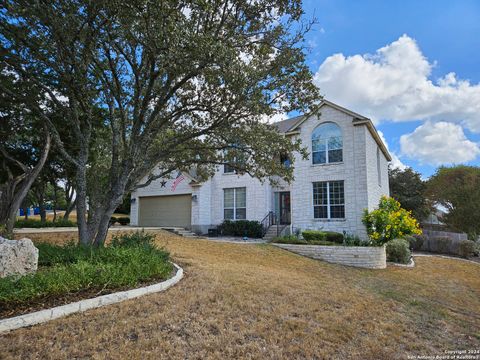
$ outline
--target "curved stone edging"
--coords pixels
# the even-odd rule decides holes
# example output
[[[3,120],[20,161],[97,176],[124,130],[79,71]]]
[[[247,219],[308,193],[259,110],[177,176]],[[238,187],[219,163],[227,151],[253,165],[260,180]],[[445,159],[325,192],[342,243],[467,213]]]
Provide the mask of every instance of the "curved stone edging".
[[[287,244],[273,243],[271,244],[273,245],[300,255],[332,263],[349,266],[373,269],[386,269],[386,253],[385,246],[375,247],[349,246],[312,245]]]
[[[396,267],[410,268],[414,268],[415,266],[415,262],[412,255],[408,264],[403,264],[392,262],[387,262],[387,265],[398,266]]]
[[[46,322],[55,319],[72,314],[104,306],[113,304],[145,295],[160,292],[165,290],[179,282],[183,277],[183,269],[175,263],[172,263],[177,270],[175,275],[171,278],[159,283],[139,288],[104,295],[89,299],[82,300],[72,303],[10,318],[0,320],[0,333],[9,331]]]

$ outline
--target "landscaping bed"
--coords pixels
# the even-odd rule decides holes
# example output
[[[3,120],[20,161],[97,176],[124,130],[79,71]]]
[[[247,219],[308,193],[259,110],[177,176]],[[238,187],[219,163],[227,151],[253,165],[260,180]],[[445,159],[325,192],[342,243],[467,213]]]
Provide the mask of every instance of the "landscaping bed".
[[[72,243],[64,246],[41,243],[35,245],[39,248],[39,268],[37,273],[18,278],[8,277],[0,280],[0,318],[6,318],[30,312],[111,293],[152,284],[169,278],[174,273],[174,268],[170,261],[168,252],[157,248],[153,244],[154,236],[140,232],[113,236],[111,245],[99,248],[83,247]]]
[[[384,246],[377,246],[369,241],[364,241],[357,237],[352,235],[328,231],[306,230],[301,233],[302,239],[297,235],[292,235],[274,238],[272,242],[276,246],[303,256],[338,264],[356,267],[376,269],[382,269],[386,268],[386,252]]]

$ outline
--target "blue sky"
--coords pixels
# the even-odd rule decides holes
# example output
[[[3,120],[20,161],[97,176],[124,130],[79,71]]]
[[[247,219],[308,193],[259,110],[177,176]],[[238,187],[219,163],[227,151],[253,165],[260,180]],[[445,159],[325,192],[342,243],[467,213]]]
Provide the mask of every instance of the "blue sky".
[[[309,66],[316,77],[316,82],[326,98],[372,118],[384,136],[392,153],[398,158],[397,164],[401,163],[412,167],[427,177],[433,173],[438,165],[455,163],[480,164],[480,1],[356,1],[334,0],[305,0],[304,5],[306,19],[316,16],[318,23],[307,36],[310,52],[307,58]]]

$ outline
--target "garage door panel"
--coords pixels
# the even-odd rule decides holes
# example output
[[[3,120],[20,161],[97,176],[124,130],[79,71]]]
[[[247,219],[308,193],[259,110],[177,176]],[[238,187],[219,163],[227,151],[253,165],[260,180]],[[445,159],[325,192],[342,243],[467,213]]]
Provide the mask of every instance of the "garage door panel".
[[[186,195],[159,196],[149,197],[141,197],[139,201],[139,208],[140,212],[139,217],[139,226],[170,226],[190,228],[191,226],[191,194]]]

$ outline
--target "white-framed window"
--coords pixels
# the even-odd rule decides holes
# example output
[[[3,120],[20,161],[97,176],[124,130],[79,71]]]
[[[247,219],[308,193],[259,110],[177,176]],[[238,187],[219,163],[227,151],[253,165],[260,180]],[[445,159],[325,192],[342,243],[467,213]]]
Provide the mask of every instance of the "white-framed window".
[[[320,125],[312,132],[312,163],[315,164],[337,163],[343,161],[343,145],[342,132],[339,126],[334,123],[329,122]]]
[[[345,218],[345,208],[344,185],[344,180],[340,181],[316,182],[313,183],[313,202],[314,218],[323,219],[340,219]]]
[[[236,172],[234,168],[229,164],[224,164],[224,173],[234,173]]]
[[[242,151],[242,148],[238,145],[231,145],[226,151],[225,149],[224,155],[225,161],[229,161],[224,164],[224,173],[227,174],[236,173],[244,167],[246,159],[245,155]]]
[[[378,146],[377,149],[377,153],[376,151],[377,159],[377,170],[378,180],[378,184],[381,188],[382,179],[381,170],[381,165],[380,150]]]
[[[228,188],[224,189],[224,220],[242,220],[246,219],[246,187],[240,188]]]

